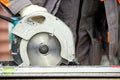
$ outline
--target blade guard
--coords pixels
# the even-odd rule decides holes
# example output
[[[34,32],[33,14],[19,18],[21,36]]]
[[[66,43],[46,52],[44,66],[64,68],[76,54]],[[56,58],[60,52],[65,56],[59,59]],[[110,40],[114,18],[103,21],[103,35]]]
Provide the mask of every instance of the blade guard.
[[[59,41],[61,45],[61,55],[62,57],[70,62],[74,60],[75,58],[75,49],[73,36],[71,31],[68,27],[68,26],[64,24],[61,20],[54,16],[46,12],[36,12],[32,14],[29,14],[31,15],[25,17],[17,24],[15,28],[14,28],[12,33],[22,38],[21,44],[22,43],[24,44],[19,47],[26,50],[23,50],[25,51],[20,50],[21,57],[23,61],[22,66],[26,65],[26,66],[30,64],[28,55],[27,54],[27,45],[32,36],[33,36],[38,33],[43,32],[52,33],[50,34],[56,36]]]

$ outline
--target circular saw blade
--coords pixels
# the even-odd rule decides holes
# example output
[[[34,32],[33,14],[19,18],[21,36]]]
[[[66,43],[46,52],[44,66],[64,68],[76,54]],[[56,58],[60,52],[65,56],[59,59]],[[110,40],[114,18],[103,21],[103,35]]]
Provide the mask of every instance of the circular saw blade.
[[[29,40],[27,47],[27,51],[31,66],[55,66],[61,63],[62,58],[61,55],[61,48],[60,43],[57,38],[49,33],[39,33],[35,35]],[[42,53],[40,50],[40,49],[44,50],[45,49],[47,48],[49,49],[44,52],[46,53]],[[47,47],[42,49],[41,46],[41,44],[47,46]]]

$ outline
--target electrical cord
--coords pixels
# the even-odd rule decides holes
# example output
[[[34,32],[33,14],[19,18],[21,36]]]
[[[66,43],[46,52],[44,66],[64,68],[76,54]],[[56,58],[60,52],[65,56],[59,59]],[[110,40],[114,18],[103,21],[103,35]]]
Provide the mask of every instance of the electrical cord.
[[[14,20],[5,16],[1,15],[0,14],[0,18],[5,20],[11,23],[14,23]]]

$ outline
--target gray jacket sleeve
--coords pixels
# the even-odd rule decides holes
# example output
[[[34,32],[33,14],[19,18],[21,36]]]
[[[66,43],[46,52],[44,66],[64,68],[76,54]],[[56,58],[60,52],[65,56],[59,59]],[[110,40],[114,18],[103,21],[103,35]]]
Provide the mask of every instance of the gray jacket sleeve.
[[[49,12],[53,14],[55,14],[57,12],[59,5],[61,1],[62,0],[9,0],[11,4],[9,7],[8,7],[13,14],[17,14],[20,10],[29,5],[33,4],[45,7],[48,11]]]
[[[30,0],[32,3],[33,4],[44,7],[46,3],[48,0]],[[51,1],[53,0],[49,0]]]
[[[8,7],[13,14],[17,14],[20,10],[29,5],[32,4],[30,0],[9,0],[11,4],[9,7]]]

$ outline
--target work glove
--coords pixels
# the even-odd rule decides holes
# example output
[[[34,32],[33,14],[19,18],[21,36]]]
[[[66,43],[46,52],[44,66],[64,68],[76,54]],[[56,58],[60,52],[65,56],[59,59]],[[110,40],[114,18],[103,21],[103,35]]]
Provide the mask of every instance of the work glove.
[[[47,9],[43,7],[35,5],[30,5],[22,9],[19,13],[21,16],[22,17],[26,16],[37,11],[43,12],[47,12]]]

